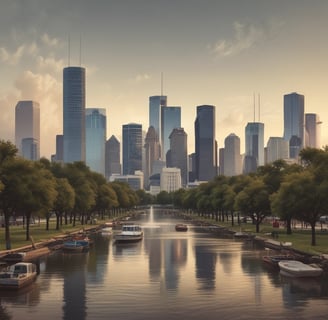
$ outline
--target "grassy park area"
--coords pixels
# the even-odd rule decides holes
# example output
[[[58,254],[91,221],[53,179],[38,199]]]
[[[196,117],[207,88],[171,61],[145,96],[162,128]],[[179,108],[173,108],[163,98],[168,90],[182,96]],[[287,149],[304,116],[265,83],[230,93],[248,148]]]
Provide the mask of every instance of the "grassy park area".
[[[319,226],[316,232],[316,246],[311,246],[311,229],[298,228],[294,229],[291,235],[287,235],[284,227],[277,228],[273,228],[271,224],[265,223],[261,224],[260,229],[260,233],[256,234],[255,227],[252,223],[243,223],[239,225],[235,222],[234,226],[231,225],[231,221],[220,222],[216,222],[212,219],[203,218],[204,223],[215,224],[222,226],[234,231],[245,231],[263,237],[272,238],[270,233],[274,232],[277,236],[275,240],[283,242],[291,242],[294,249],[304,252],[316,255],[328,254],[328,236],[327,225],[324,225],[322,229]],[[68,234],[86,228],[91,225],[82,225],[78,222],[74,228],[72,225],[62,225],[60,230],[55,230],[55,222],[51,221],[50,223],[49,230],[45,230],[45,223],[38,223],[30,225],[30,233],[35,243],[47,240],[64,234]],[[23,247],[31,244],[31,241],[26,241],[26,231],[24,225],[18,226],[11,226],[10,229],[12,249]],[[0,251],[6,250],[5,241],[5,229],[0,227]],[[106,222],[97,220],[97,225]]]

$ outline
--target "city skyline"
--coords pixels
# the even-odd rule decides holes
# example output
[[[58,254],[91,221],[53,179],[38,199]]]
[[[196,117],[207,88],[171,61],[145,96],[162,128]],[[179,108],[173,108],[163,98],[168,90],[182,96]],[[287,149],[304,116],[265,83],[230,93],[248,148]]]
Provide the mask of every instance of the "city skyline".
[[[0,60],[2,71],[0,82],[0,105],[2,112],[0,123],[0,138],[14,142],[15,106],[19,100],[34,100],[40,103],[41,131],[41,155],[49,158],[55,151],[56,136],[63,133],[62,123],[63,69],[68,66],[80,66],[86,69],[86,108],[96,105],[106,109],[107,117],[107,139],[113,134],[122,142],[121,130],[123,123],[141,123],[144,131],[148,129],[149,96],[164,95],[168,97],[168,105],[181,105],[181,124],[188,136],[188,153],[194,152],[194,124],[197,106],[207,104],[216,106],[216,137],[219,149],[224,146],[224,139],[233,132],[241,138],[241,153],[245,152],[245,142],[244,129],[247,123],[253,121],[253,94],[260,94],[261,100],[255,120],[265,124],[264,146],[271,136],[283,137],[283,96],[294,91],[305,96],[304,112],[318,114],[321,122],[321,146],[328,144],[328,111],[325,105],[327,59],[328,47],[322,40],[322,32],[328,28],[328,3],[324,1],[261,1],[257,0],[239,1],[182,0],[174,1],[100,1],[47,1],[34,0],[28,1],[14,0],[1,2],[0,23]]]

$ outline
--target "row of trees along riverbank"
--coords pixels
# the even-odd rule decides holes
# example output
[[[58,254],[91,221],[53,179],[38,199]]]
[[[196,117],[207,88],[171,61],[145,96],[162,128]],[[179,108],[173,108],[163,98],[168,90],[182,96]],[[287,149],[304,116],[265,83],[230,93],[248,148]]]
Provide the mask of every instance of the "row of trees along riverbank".
[[[239,220],[241,216],[251,218],[256,227],[256,233],[260,232],[260,225],[268,216],[275,216],[285,223],[287,234],[292,234],[292,221],[299,221],[309,225],[311,229],[311,245],[316,246],[316,225],[319,221],[320,216],[328,214],[328,147],[324,149],[308,148],[301,150],[299,164],[288,164],[282,160],[278,160],[270,164],[259,167],[256,173],[231,177],[218,176],[210,182],[201,184],[197,187],[192,189],[182,189],[172,193],[161,192],[157,198],[158,203],[173,203],[175,207],[206,217],[210,217],[216,221],[224,221],[230,218],[232,225],[236,224],[235,219]]]
[[[110,183],[100,174],[93,172],[82,162],[77,162],[63,165],[58,163],[52,163],[44,158],[39,161],[30,161],[22,158],[17,155],[18,150],[11,142],[0,140],[0,203],[1,225],[5,230],[6,250],[11,249],[10,227],[15,221],[17,217],[23,217],[24,227],[26,231],[26,240],[30,241],[30,223],[33,218],[46,218],[46,226],[48,230],[50,217],[55,215],[56,219],[55,229],[59,230],[61,225],[80,223],[82,225],[97,217],[101,219],[114,217],[138,205],[141,201],[152,202],[143,191],[135,192],[126,183],[114,182]]]

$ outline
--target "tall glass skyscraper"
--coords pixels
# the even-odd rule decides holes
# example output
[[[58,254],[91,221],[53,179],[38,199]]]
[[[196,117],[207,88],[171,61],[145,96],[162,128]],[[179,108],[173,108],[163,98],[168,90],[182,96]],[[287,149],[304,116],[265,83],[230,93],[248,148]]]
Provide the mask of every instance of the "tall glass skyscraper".
[[[86,129],[86,162],[87,166],[89,166],[91,170],[99,173],[105,175],[105,154],[106,132],[106,109],[102,108],[86,108],[86,119],[85,123]]]
[[[217,156],[215,136],[215,106],[207,105],[197,106],[197,114],[195,122],[195,179],[199,181],[208,181],[214,178],[217,174]]]
[[[293,158],[297,157],[299,151],[304,145],[304,96],[294,92],[294,93],[284,95],[284,139],[290,143],[290,157]]]
[[[18,150],[19,154],[26,158],[30,160],[38,160],[40,157],[40,107],[38,102],[32,101],[19,101],[15,108],[15,143]],[[23,139],[25,139],[24,142],[24,149],[23,146]]]
[[[155,130],[158,137],[159,141],[161,141],[161,136],[160,138],[161,132],[161,107],[166,107],[167,105],[167,96],[161,96],[163,95],[159,96],[150,96],[149,99],[149,127],[153,126]]]
[[[123,175],[134,175],[135,171],[142,170],[142,149],[143,145],[142,132],[142,125],[140,124],[131,123],[129,124],[123,125],[122,129],[123,145]]]
[[[67,163],[78,161],[85,161],[85,86],[85,68],[79,67],[66,67],[63,71],[63,148],[64,146],[63,156],[64,162]]]
[[[181,126],[181,107],[177,106],[169,106],[165,107],[162,107],[161,110],[161,156],[162,160],[165,160],[167,151],[170,149],[170,142],[169,137],[173,130],[173,129],[182,127]]]
[[[245,150],[244,169],[244,173],[246,174],[251,172],[255,172],[257,167],[264,165],[264,124],[259,122],[252,122],[248,123],[245,129]]]

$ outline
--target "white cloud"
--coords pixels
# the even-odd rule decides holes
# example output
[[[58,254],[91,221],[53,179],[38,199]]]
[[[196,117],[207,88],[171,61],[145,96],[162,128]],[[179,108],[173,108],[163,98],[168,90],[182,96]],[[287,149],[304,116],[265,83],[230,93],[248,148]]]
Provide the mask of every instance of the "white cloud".
[[[24,53],[25,49],[25,45],[21,45],[13,52],[8,51],[5,47],[1,47],[0,50],[0,59],[1,61],[10,65],[17,65],[22,57]]]
[[[211,51],[216,54],[220,56],[226,57],[236,55],[242,52],[255,46],[256,44],[264,39],[266,35],[264,29],[259,28],[252,25],[248,25],[239,23],[240,22],[234,22],[234,35],[233,39],[229,40],[223,39],[219,41],[213,46],[211,46]]]
[[[151,78],[151,76],[146,73],[142,74],[140,74],[136,75],[135,80],[134,78],[135,82],[137,82],[138,83],[150,80]]]
[[[46,33],[44,33],[41,37],[41,39],[42,43],[50,47],[55,47],[59,45],[59,40],[56,38],[52,38]]]

